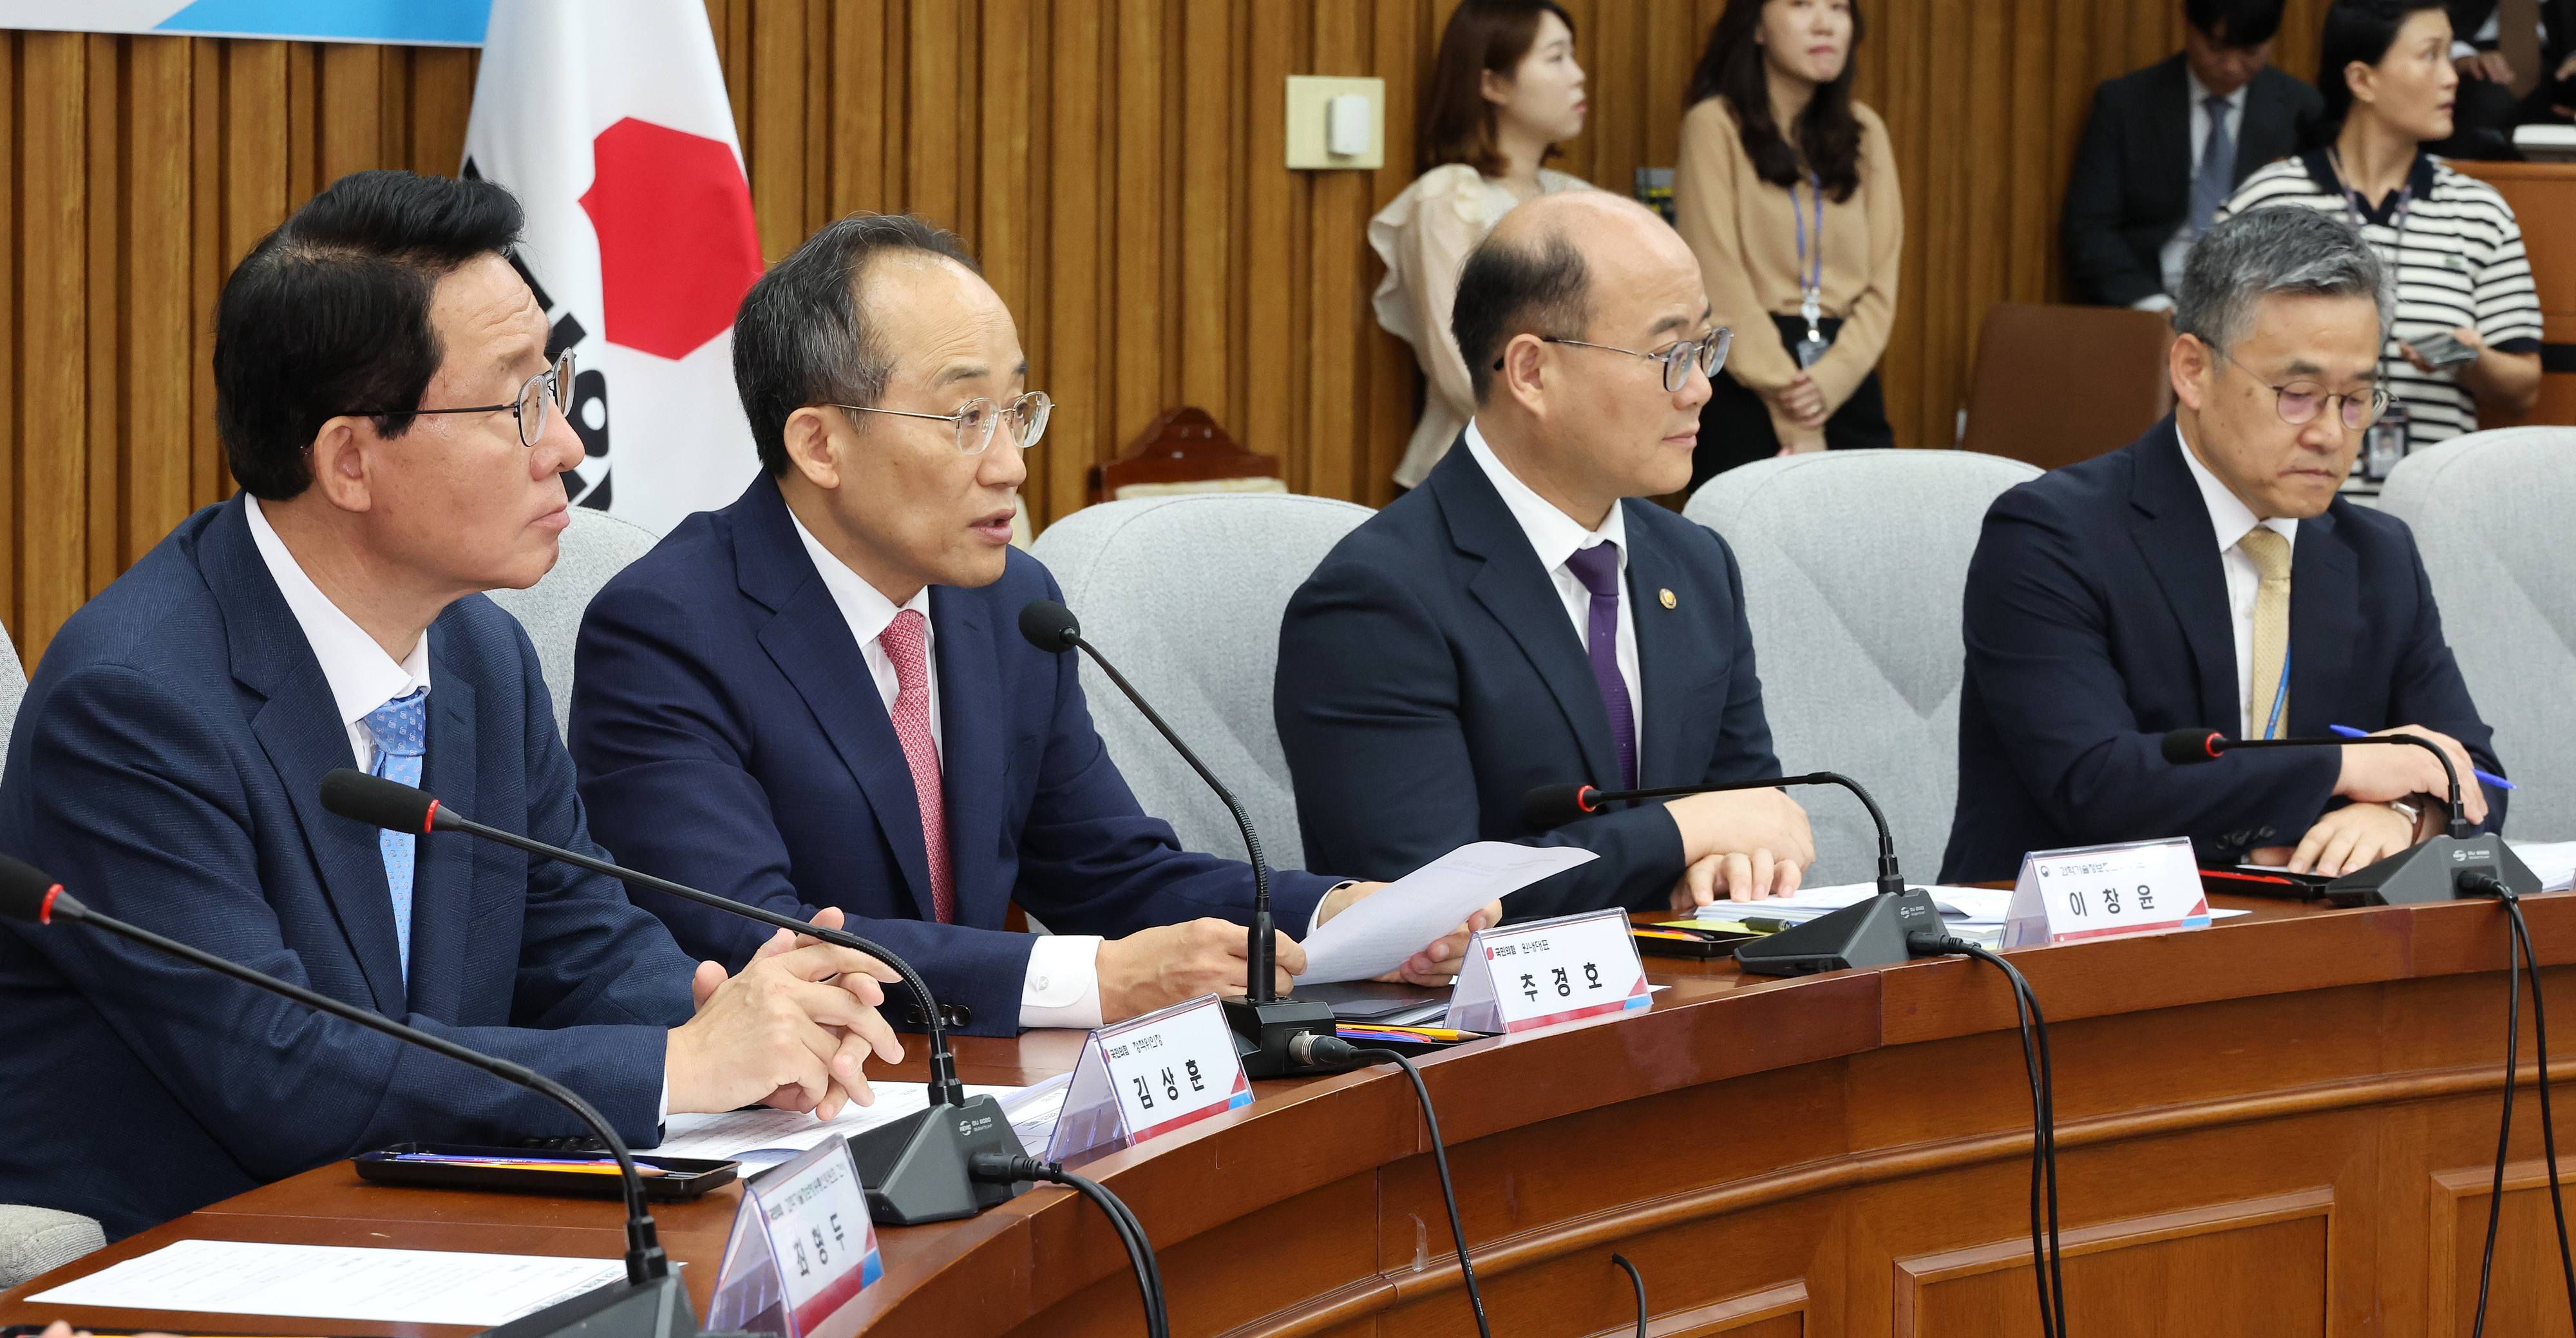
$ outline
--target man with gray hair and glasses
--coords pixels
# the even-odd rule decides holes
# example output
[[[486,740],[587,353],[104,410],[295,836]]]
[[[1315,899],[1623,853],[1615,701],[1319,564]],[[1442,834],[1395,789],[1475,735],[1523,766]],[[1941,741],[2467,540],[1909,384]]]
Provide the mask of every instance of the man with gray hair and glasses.
[[[753,286],[735,322],[735,378],[764,470],[737,501],[690,517],[593,599],[580,632],[570,735],[595,833],[632,866],[811,921],[832,913],[918,966],[965,1033],[1010,1035],[1023,1027],[1098,1027],[1211,992],[1243,993],[1255,878],[1249,864],[1181,849],[1170,825],[1142,811],[1090,722],[1073,655],[1038,650],[1017,629],[1023,606],[1062,595],[1043,565],[1009,546],[1014,497],[1049,421],[1009,312],[953,235],[911,216],[859,214],[827,224]],[[1307,965],[1297,939],[1378,886],[1281,869],[1272,880],[1281,972]],[[772,951],[758,925],[642,888],[633,895],[694,952],[732,966]],[[1465,931],[1426,944],[1401,971],[1417,983],[1446,983],[1465,949]],[[1005,926],[1014,903],[1060,933],[1038,939]]]
[[[2445,640],[2430,586],[2406,525],[2337,495],[2366,431],[2388,404],[2374,371],[2390,315],[2386,269],[2346,222],[2311,210],[2255,210],[2215,225],[2191,250],[2177,297],[2168,367],[2177,409],[2130,446],[2017,486],[1988,512],[1964,592],[1959,794],[1942,881],[2011,879],[2029,850],[2177,836],[2191,837],[2203,865],[2254,863],[2334,877],[2403,850],[2444,828],[2446,784],[2440,762],[2421,749],[2363,746],[2249,751],[2186,772],[2161,759],[2163,733],[2204,727],[2247,738],[2326,736],[2334,726],[2426,736],[2452,755],[2471,822],[2500,827],[2505,799],[2468,778],[2472,767],[2503,773]]]

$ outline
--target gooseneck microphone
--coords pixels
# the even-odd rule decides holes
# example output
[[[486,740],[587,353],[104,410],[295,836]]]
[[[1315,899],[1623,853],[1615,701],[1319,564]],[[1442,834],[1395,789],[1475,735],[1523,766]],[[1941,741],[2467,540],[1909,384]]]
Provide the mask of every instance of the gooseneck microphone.
[[[598,1336],[632,1334],[689,1338],[700,1333],[682,1280],[672,1272],[648,1210],[643,1183],[630,1151],[612,1124],[576,1092],[534,1069],[478,1051],[90,909],[46,874],[17,859],[0,854],[0,918],[48,926],[58,921],[84,924],[398,1040],[457,1061],[547,1097],[577,1115],[615,1159],[620,1169],[628,1215],[625,1282],[607,1285],[512,1322],[513,1334],[581,1333]]]
[[[942,1013],[923,977],[901,957],[867,939],[695,889],[468,819],[421,790],[345,767],[325,776],[319,795],[324,808],[335,815],[388,830],[407,833],[460,832],[873,956],[894,969],[919,1001],[928,1034],[930,1075],[927,1109],[849,1138],[874,1221],[903,1226],[969,1216],[1026,1191],[1027,1184],[996,1185],[972,1180],[967,1172],[970,1155],[982,1152],[1025,1154],[1008,1119],[991,1096],[968,1097],[958,1077]]]
[[[2496,834],[2479,834],[2465,816],[2458,772],[2450,756],[2432,741],[2410,734],[2280,738],[2264,740],[2234,739],[2204,727],[2173,730],[2163,736],[2159,747],[2164,760],[2175,765],[2206,765],[2236,750],[2380,745],[2416,746],[2430,751],[2440,762],[2448,781],[2448,820],[2445,832],[2329,882],[2323,894],[2328,902],[2343,906],[2409,904],[2494,894],[2498,888],[2523,896],[2540,892],[2540,881]]]
[[[1050,600],[1034,600],[1023,606],[1018,619],[1022,635],[1040,650],[1058,654],[1076,649],[1086,654],[1216,794],[1238,825],[1254,873],[1255,903],[1247,943],[1247,995],[1224,1003],[1248,1077],[1263,1078],[1318,1068],[1291,1055],[1291,1043],[1298,1035],[1336,1035],[1331,1005],[1279,997],[1274,983],[1275,942],[1268,869],[1258,838],[1244,807],[1135,688],[1082,634],[1078,618],[1063,604]]]
[[[1846,788],[1860,800],[1874,821],[1878,842],[1877,892],[1882,895],[1901,895],[1905,890],[1889,826],[1877,802],[1859,783],[1839,773],[1823,771],[1709,785],[1612,792],[1603,792],[1587,784],[1560,784],[1533,788],[1524,798],[1524,822],[1534,830],[1545,830],[1604,811],[1604,806],[1611,803],[1799,785],[1828,784]]]

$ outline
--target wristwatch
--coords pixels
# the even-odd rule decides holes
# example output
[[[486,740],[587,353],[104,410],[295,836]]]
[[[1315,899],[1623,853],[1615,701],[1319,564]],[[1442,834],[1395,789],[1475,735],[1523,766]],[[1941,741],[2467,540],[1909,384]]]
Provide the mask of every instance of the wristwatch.
[[[2391,800],[2385,805],[2407,819],[2410,825],[2420,825],[2422,811],[2419,807],[2404,800]]]

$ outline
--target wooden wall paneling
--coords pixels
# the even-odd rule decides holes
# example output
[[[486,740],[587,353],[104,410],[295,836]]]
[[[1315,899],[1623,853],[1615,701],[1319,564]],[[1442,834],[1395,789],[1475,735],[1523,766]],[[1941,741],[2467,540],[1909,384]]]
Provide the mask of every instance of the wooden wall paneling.
[[[2488,1303],[2487,1333],[2534,1334],[2554,1331],[2568,1315],[2544,1161],[2535,1159],[2507,1162],[2495,1262]],[[2493,1166],[2489,1164],[2445,1169],[2434,1174],[2427,1188],[2431,1222],[2425,1338],[2461,1338],[2473,1331],[2494,1181]],[[2517,1125],[2527,1129],[2537,1122],[2537,1101],[2526,1098],[2517,1101]],[[2576,1169],[2561,1165],[2561,1193],[2576,1176]]]
[[[1357,250],[1362,350],[1372,373],[1355,429],[1361,441],[1358,484],[1352,499],[1379,507],[1394,496],[1393,476],[1409,443],[1421,400],[1418,365],[1411,346],[1383,329],[1375,320],[1374,293],[1385,271],[1366,240],[1364,220]],[[1425,33],[1424,15],[1415,7],[1384,5],[1374,11],[1371,38],[1374,68],[1386,81],[1386,153],[1380,168],[1366,176],[1371,216],[1412,181],[1416,140],[1414,130],[1420,92],[1437,38]]]
[[[1253,451],[1280,455],[1290,488],[1303,491],[1308,477],[1302,453],[1293,450],[1295,411],[1291,403],[1292,362],[1301,346],[1289,278],[1296,232],[1293,217],[1304,183],[1297,175],[1271,167],[1285,161],[1284,79],[1296,69],[1297,24],[1288,4],[1255,4],[1244,14],[1245,116],[1243,261],[1237,271],[1242,288],[1241,390],[1235,419],[1219,419],[1231,433]]]
[[[88,39],[79,34],[27,33],[23,41],[21,158],[20,347],[21,530],[32,557],[22,577],[20,617],[31,664],[56,628],[86,597],[86,378],[82,362],[88,332],[83,249],[87,234],[84,72]]]
[[[120,113],[123,89],[121,42],[111,35],[85,35],[80,50],[86,139],[84,230],[78,255],[80,287],[89,310],[84,325],[87,346],[79,351],[85,375],[82,489],[86,500],[83,589],[93,595],[122,570],[119,446],[122,435],[118,350],[123,302],[119,226],[125,215],[119,204],[126,178],[121,161],[127,127]]]
[[[1311,187],[1314,325],[1309,393],[1312,421],[1307,448],[1314,461],[1310,492],[1348,500],[1368,495],[1361,471],[1367,454],[1358,447],[1373,365],[1375,319],[1367,297],[1376,276],[1363,266],[1366,223],[1375,210],[1370,175],[1355,171],[1317,172]],[[1334,73],[1370,69],[1367,28],[1361,12],[1362,0],[1315,0],[1315,72]]]
[[[1112,0],[1104,102],[1111,110],[1105,148],[1110,160],[1104,175],[1112,187],[1104,258],[1113,277],[1107,301],[1098,314],[1098,331],[1108,350],[1104,376],[1110,391],[1106,413],[1093,421],[1112,454],[1162,409],[1162,363],[1167,305],[1162,262],[1165,248],[1165,124],[1159,80],[1144,73],[1161,69],[1165,57],[1163,0]]]
[[[810,50],[801,0],[771,1],[749,33],[747,88],[728,82],[735,101],[738,135],[743,142],[757,228],[764,257],[773,262],[789,254],[810,230],[806,225],[808,107],[805,57]]]
[[[1050,22],[1047,187],[1047,322],[1044,359],[1051,392],[1063,405],[1033,462],[1041,468],[1029,480],[1035,521],[1053,520],[1060,500],[1081,498],[1087,468],[1094,458],[1101,424],[1112,416],[1102,352],[1091,325],[1112,287],[1097,258],[1105,233],[1102,214],[1108,194],[1101,169],[1105,78],[1110,65],[1103,0],[1055,4]]]
[[[1233,290],[1227,271],[1234,262],[1236,167],[1239,148],[1235,127],[1246,108],[1232,69],[1237,26],[1245,20],[1238,7],[1198,4],[1180,8],[1178,75],[1171,92],[1178,121],[1179,166],[1174,216],[1178,350],[1176,402],[1203,407],[1232,433],[1246,430],[1231,411],[1234,358]]]
[[[21,582],[27,498],[22,487],[24,431],[19,352],[24,348],[26,332],[19,321],[24,280],[21,241],[24,219],[22,180],[25,156],[23,104],[26,86],[24,39],[18,32],[0,33],[0,135],[7,136],[6,170],[0,170],[0,255],[7,263],[0,263],[0,523],[0,620],[17,651],[31,666],[35,659],[26,642],[30,630],[23,613]]]
[[[128,265],[120,371],[127,399],[123,533],[124,563],[138,559],[193,508],[197,498],[191,429],[194,416],[192,246],[184,221],[192,218],[191,53],[186,38],[129,38],[127,103],[131,206],[121,228]]]

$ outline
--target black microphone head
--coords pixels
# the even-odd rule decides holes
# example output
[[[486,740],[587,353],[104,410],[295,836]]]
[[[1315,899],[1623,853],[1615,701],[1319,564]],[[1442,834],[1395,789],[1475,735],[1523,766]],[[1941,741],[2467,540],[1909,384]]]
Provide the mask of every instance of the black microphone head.
[[[320,787],[320,802],[328,812],[369,825],[404,833],[430,832],[438,806],[436,799],[419,789],[349,768],[338,768],[327,774]]]
[[[2204,727],[2174,730],[2164,734],[2161,745],[2162,755],[2167,762],[2178,765],[2202,763],[2216,759],[2223,752],[2224,734]]]
[[[28,923],[46,923],[55,901],[63,895],[59,884],[47,874],[16,858],[0,854],[0,917]]]
[[[1019,616],[1019,627],[1024,637],[1039,649],[1050,652],[1073,650],[1081,635],[1079,620],[1064,604],[1050,600],[1034,600],[1024,605]]]
[[[1601,811],[1592,798],[1599,792],[1589,784],[1569,783],[1536,787],[1527,792],[1524,800],[1523,817],[1525,825],[1534,832],[1548,830]]]

